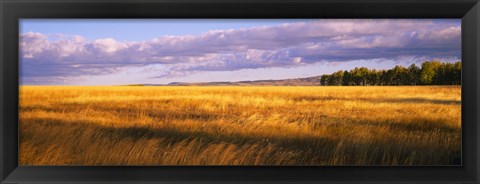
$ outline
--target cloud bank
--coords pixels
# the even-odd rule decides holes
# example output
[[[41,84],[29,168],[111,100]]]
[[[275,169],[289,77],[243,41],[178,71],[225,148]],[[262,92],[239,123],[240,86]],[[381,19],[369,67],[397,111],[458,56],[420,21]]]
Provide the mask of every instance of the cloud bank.
[[[153,77],[169,77],[182,76],[197,72],[220,71],[233,71],[247,69],[302,66],[320,62],[345,62],[355,60],[380,60],[384,59],[401,61],[406,60],[413,61],[440,58],[461,59],[461,30],[460,21],[416,20],[358,20],[320,20],[244,29],[213,30],[197,35],[170,36],[166,35],[147,41],[124,41],[107,38],[90,40],[80,35],[49,35],[31,32],[20,34],[21,79],[26,83],[41,80],[58,79],[73,76],[109,74],[130,67],[138,67],[155,64],[161,64],[169,69],[160,72]]]

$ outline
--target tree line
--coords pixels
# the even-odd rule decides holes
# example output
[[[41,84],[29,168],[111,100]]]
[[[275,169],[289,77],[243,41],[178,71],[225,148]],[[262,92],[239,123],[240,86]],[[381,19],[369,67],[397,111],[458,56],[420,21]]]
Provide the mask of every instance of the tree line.
[[[320,85],[325,86],[367,86],[402,85],[461,85],[461,62],[451,63],[444,63],[437,61],[428,61],[422,63],[420,68],[414,64],[411,64],[408,68],[401,66],[396,66],[392,69],[384,70],[369,69],[365,67],[356,68],[349,71],[345,70],[345,71],[340,70],[329,75],[327,74],[321,76]]]

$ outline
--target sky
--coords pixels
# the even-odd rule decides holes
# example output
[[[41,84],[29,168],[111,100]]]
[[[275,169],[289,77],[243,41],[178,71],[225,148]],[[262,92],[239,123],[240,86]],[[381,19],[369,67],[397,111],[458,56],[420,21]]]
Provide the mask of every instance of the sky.
[[[316,76],[341,70],[348,70],[362,66],[379,69],[388,69],[398,65],[407,66],[431,60],[439,60],[443,62],[456,62],[461,60],[461,19],[20,19],[20,85],[114,85],[137,84],[167,84],[173,82],[205,82],[259,80],[296,78]]]

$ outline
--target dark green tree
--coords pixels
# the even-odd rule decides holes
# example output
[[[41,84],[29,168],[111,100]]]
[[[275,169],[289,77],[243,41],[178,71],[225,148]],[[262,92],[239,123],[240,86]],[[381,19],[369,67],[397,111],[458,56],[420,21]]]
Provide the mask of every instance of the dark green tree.
[[[413,64],[411,65],[410,65],[408,69],[409,75],[408,80],[410,85],[417,85],[419,84],[419,80],[421,72],[421,68],[420,68],[414,64]]]
[[[345,70],[343,75],[342,84],[342,85],[346,86],[350,86],[351,84],[350,85],[351,81],[351,77],[350,73],[346,70]]]
[[[328,83],[330,79],[330,75],[325,74],[321,76],[320,83],[322,86],[326,86],[330,84]]]

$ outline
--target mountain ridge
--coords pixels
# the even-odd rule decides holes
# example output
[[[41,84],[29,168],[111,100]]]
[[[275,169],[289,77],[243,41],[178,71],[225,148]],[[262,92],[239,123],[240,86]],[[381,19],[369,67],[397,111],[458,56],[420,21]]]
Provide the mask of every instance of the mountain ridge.
[[[184,82],[173,82],[166,84],[133,84],[132,86],[136,85],[153,86],[316,86],[320,85],[320,80],[321,76],[312,76],[314,77],[297,78],[283,79],[259,80],[237,81],[233,82],[229,81],[211,82],[196,82],[192,83]]]

